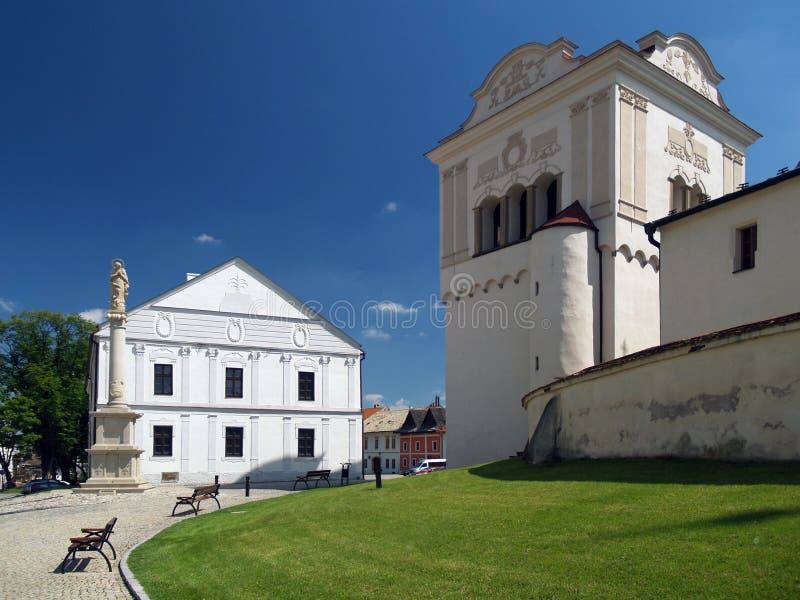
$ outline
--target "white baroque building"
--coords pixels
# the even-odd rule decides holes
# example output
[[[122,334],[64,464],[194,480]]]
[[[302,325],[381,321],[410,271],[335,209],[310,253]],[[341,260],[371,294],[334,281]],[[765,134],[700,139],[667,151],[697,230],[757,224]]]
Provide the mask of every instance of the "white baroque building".
[[[141,476],[150,481],[208,482],[218,474],[221,482],[243,481],[248,474],[254,482],[292,480],[296,474],[322,468],[338,473],[342,463],[351,462],[350,478],[362,477],[361,361],[364,355],[359,344],[239,257],[199,275],[187,274],[186,282],[129,311],[127,327],[127,404],[143,415],[136,423],[136,444],[145,450],[141,457]],[[89,376],[91,411],[107,403],[109,325],[103,322],[92,339]]]
[[[440,284],[449,319],[446,331],[446,383],[450,464],[458,466],[510,456],[524,449],[529,431],[520,399],[529,391],[585,368],[659,344],[659,255],[643,230],[646,223],[731,192],[744,182],[746,150],[760,135],[731,114],[717,88],[722,79],[702,45],[685,33],[666,36],[656,31],[638,40],[638,49],[617,40],[587,56],[573,54],[577,46],[563,37],[548,45],[533,43],[520,46],[502,58],[472,95],[476,104],[464,124],[426,155],[440,168]]]

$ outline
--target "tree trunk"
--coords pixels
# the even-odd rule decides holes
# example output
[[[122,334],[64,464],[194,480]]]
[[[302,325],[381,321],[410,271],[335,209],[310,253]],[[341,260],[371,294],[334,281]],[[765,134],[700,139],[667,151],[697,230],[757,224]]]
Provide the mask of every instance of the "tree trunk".
[[[8,460],[7,462],[1,454],[0,457],[0,467],[4,471],[6,479],[6,488],[12,488],[16,487],[16,479],[11,473],[10,466],[13,460],[13,453],[9,453]]]

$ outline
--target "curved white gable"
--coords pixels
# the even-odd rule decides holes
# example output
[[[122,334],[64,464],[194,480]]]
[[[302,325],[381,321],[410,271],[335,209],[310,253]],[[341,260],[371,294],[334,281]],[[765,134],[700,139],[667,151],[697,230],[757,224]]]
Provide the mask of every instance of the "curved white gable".
[[[481,86],[471,94],[475,101],[473,111],[463,125],[463,129],[470,128],[522,98],[527,96],[578,66],[581,62],[571,57],[577,46],[565,38],[560,38],[548,45],[532,43],[517,47],[500,60],[487,76]]]
[[[649,54],[646,59],[721,107],[726,108],[717,87],[723,78],[714,66],[707,52],[692,36],[684,33],[676,33],[667,37],[658,30],[636,41],[641,52]]]

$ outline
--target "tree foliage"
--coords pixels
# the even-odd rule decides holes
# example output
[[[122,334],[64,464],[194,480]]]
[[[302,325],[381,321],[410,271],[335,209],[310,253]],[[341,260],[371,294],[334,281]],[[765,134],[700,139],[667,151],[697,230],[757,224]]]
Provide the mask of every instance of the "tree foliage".
[[[6,321],[0,322],[0,399],[4,406],[12,405],[3,413],[12,416],[7,427],[22,432],[41,458],[43,475],[54,475],[59,468],[65,478],[77,479],[77,466],[84,461],[87,442],[87,422],[88,400],[85,388],[86,370],[90,336],[97,326],[77,316],[45,311],[15,313]],[[22,408],[27,407],[33,412],[33,420],[23,416],[31,414]]]
[[[30,399],[19,395],[12,396],[2,395],[0,399],[0,468],[6,473],[8,486],[14,487],[15,483],[11,468],[14,457],[19,454],[29,454],[38,438],[37,427],[39,423],[36,417],[34,404]]]

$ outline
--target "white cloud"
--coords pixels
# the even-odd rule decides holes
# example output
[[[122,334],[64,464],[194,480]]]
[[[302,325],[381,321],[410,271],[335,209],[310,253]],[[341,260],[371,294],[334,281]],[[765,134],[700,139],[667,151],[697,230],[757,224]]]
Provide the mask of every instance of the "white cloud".
[[[13,301],[4,298],[0,298],[0,311],[8,312],[11,313],[15,311],[16,305]]]
[[[377,309],[381,311],[388,312],[392,312],[398,314],[408,314],[415,313],[417,309],[416,307],[408,307],[400,303],[395,302],[391,301],[384,301],[377,304]]]
[[[394,410],[398,410],[407,409],[411,408],[410,404],[403,398],[401,398],[390,406],[390,409]]]
[[[393,213],[397,212],[398,208],[398,204],[396,202],[390,201],[392,202],[389,202],[383,207],[382,212],[387,213]]]
[[[79,313],[79,316],[88,321],[98,324],[105,320],[106,311],[101,308],[92,308]]]
[[[362,335],[366,338],[371,339],[382,340],[386,340],[391,339],[391,335],[379,329],[375,328],[370,328],[362,330]]]
[[[370,403],[379,403],[384,400],[384,396],[381,394],[366,394],[364,397],[365,400]]]
[[[201,234],[192,238],[196,243],[203,244],[210,244],[214,245],[219,244],[223,241],[214,237],[205,233],[201,233]]]

